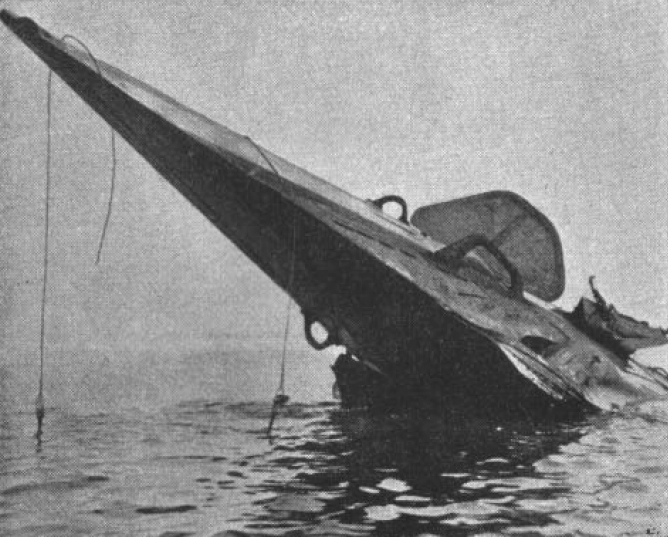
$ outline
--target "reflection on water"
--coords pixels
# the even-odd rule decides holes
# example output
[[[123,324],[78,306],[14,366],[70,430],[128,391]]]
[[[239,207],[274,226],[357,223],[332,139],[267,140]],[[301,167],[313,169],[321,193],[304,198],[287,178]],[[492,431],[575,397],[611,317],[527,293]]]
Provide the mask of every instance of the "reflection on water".
[[[298,470],[289,483],[263,482],[257,489],[275,495],[265,500],[265,511],[245,524],[249,530],[285,529],[286,523],[309,534],[367,534],[377,531],[386,535],[444,534],[453,528],[468,529],[499,528],[510,525],[546,524],[546,516],[528,510],[514,510],[510,505],[520,499],[546,499],[562,489],[558,484],[536,475],[531,464],[581,433],[576,429],[562,427],[534,430],[527,424],[510,424],[503,427],[472,423],[447,423],[434,417],[422,418],[418,416],[384,418],[337,412],[333,412],[328,419],[314,424],[309,438],[283,436],[279,448],[286,456],[268,459],[269,467],[289,465]]]
[[[466,535],[470,534],[567,535],[580,531],[588,535],[660,534],[668,529],[664,495],[668,484],[668,465],[664,448],[668,431],[668,405],[654,404],[631,414],[599,417],[579,423],[545,424],[512,423],[496,425],[424,416],[378,417],[341,411],[331,403],[288,406],[277,422],[273,446],[264,437],[270,410],[269,404],[225,404],[208,401],[194,401],[170,407],[160,412],[74,415],[53,411],[43,451],[36,453],[32,438],[33,418],[30,414],[2,413],[0,523],[3,535],[90,535],[94,534],[189,535]]]

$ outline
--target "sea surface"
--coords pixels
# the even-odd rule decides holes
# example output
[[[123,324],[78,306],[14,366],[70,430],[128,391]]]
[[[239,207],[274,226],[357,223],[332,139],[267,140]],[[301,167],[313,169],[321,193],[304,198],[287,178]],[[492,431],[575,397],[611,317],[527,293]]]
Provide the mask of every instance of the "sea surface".
[[[0,535],[8,536],[140,535],[169,537],[190,535],[235,537],[255,535],[316,536],[543,535],[668,535],[668,402],[649,403],[615,414],[599,415],[569,423],[482,423],[463,416],[373,416],[360,412],[345,412],[322,390],[316,394],[304,389],[305,380],[318,366],[327,380],[326,364],[309,361],[299,368],[305,378],[292,377],[295,396],[277,416],[271,440],[266,437],[272,391],[245,389],[231,397],[229,389],[214,397],[215,377],[228,366],[231,372],[246,359],[258,364],[259,357],[209,355],[174,357],[158,362],[142,359],[116,376],[96,376],[92,368],[79,378],[73,370],[50,387],[42,446],[34,441],[35,420],[28,397],[25,369],[0,367]],[[151,368],[153,375],[141,379],[141,367]],[[98,395],[100,382],[106,383],[104,399]]]

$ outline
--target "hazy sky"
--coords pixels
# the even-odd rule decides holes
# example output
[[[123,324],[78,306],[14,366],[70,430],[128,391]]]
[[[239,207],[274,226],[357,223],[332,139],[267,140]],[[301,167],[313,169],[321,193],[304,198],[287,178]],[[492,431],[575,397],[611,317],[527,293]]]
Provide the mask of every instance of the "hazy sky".
[[[586,276],[597,273],[601,291],[621,308],[668,326],[668,205],[666,196],[668,159],[668,3],[663,1],[555,0],[366,2],[320,1],[213,2],[53,0],[10,4],[16,12],[30,15],[54,34],[73,33],[100,57],[362,198],[394,193],[405,196],[411,207],[493,189],[510,189],[529,199],[550,217],[561,233],[567,267],[567,290],[561,303],[570,307],[586,289]],[[118,193],[102,263],[94,267],[95,251],[104,216],[110,161],[108,129],[59,81],[54,85],[53,224],[48,333],[52,346],[80,350],[228,345],[247,336],[280,338],[285,318],[285,296],[123,142],[119,143]],[[46,67],[3,27],[0,31],[0,213],[1,325],[3,344],[16,356],[35,356],[38,340],[44,188]],[[293,324],[295,345],[302,346],[299,322]]]

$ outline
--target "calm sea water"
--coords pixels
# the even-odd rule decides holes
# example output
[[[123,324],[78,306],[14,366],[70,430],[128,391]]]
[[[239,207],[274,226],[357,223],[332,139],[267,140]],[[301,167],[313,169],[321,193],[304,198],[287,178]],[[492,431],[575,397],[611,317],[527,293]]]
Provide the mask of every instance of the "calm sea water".
[[[32,436],[35,424],[30,407],[12,398],[18,369],[2,369],[0,388],[0,534],[28,536],[85,535],[225,536],[268,535],[356,536],[377,535],[668,535],[668,402],[657,402],[615,415],[599,415],[576,423],[542,424],[515,423],[493,424],[433,416],[379,417],[340,411],[333,400],[290,402],[277,420],[272,444],[266,437],[271,391],[263,401],[251,392],[232,401],[210,396],[213,356],[199,361],[188,358],[191,391],[159,389],[160,377],[153,377],[154,395],[130,396],[129,377],[106,378],[108,393],[119,393],[115,404],[79,406],[57,401],[48,412],[43,446],[38,449]],[[85,382],[77,382],[82,391],[72,396],[90,400]]]

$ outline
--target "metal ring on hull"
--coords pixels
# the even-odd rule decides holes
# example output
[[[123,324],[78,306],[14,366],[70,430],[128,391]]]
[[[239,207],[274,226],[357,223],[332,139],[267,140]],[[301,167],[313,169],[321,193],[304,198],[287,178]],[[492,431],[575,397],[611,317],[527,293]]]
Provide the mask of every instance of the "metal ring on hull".
[[[401,208],[401,214],[398,219],[403,223],[408,224],[408,209],[406,201],[400,196],[396,195],[388,195],[371,201],[373,204],[382,210],[386,203],[397,203]]]
[[[304,316],[304,329],[305,337],[310,346],[317,350],[323,350],[333,345],[337,345],[338,343],[337,339],[327,327],[312,316],[311,314],[305,313]],[[314,336],[312,332],[312,328],[315,323],[321,324],[327,331],[327,338],[323,341],[318,341]]]

